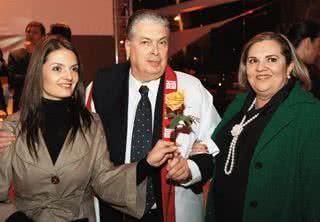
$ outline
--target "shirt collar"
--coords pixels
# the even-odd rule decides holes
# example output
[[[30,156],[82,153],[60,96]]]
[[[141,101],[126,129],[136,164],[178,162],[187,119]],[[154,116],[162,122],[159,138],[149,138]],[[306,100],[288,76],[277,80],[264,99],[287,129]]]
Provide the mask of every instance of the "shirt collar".
[[[142,82],[136,79],[132,74],[132,72],[130,68],[129,75],[129,88],[133,89],[135,92],[139,93],[139,90],[142,85],[144,85],[148,87],[149,89],[149,95],[154,96],[158,95],[157,94],[160,83],[160,78],[146,82]]]

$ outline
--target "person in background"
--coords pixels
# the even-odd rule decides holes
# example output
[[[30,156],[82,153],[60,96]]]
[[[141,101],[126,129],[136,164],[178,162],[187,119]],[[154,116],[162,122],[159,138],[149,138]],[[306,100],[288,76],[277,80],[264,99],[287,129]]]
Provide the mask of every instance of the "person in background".
[[[13,89],[14,93],[13,98],[14,102],[13,107],[13,112],[18,111],[19,107],[20,99],[22,91],[24,85],[24,81],[28,66],[31,55],[35,47],[40,40],[44,37],[46,33],[44,25],[42,23],[35,21],[31,21],[33,22],[28,23],[25,29],[25,38],[24,47],[15,50],[9,53],[8,60],[8,69],[9,85],[11,89]]]
[[[97,114],[92,114],[86,109],[84,101],[84,88],[79,55],[73,45],[63,38],[53,36],[46,39],[37,45],[32,55],[21,100],[21,107],[20,111],[8,117],[4,122],[4,129],[16,135],[16,141],[0,153],[0,221],[13,222],[33,221],[37,222],[50,221],[95,221],[93,202],[93,193],[95,193],[117,209],[136,217],[141,217],[145,209],[146,183],[145,179],[148,175],[148,169],[153,170],[167,160],[177,148],[172,142],[160,141],[161,145],[156,145],[140,162],[114,167],[110,160],[105,135],[102,124]],[[15,193],[13,204],[8,201],[8,191],[12,184]]]
[[[247,222],[267,222],[271,221],[284,222],[292,221],[303,222],[320,221],[320,208],[319,204],[320,190],[320,142],[319,138],[320,126],[320,102],[308,91],[311,87],[311,83],[307,69],[298,57],[290,41],[283,35],[271,32],[266,32],[257,35],[250,39],[243,49],[238,73],[240,85],[246,87],[247,92],[240,94],[230,105],[225,113],[221,122],[213,134],[213,138],[220,150],[215,162],[215,171],[208,196],[207,205],[206,222],[224,222],[228,221]]]
[[[310,76],[312,81],[312,85],[311,92],[318,98],[320,98],[320,69],[317,68],[316,63],[320,58],[320,24],[312,21],[301,21],[303,22],[296,23],[291,26],[290,27],[286,34],[288,38],[292,43],[296,49],[297,53],[299,57],[305,64],[308,67]]]
[[[49,35],[57,35],[61,36],[65,38],[69,41],[71,41],[72,37],[72,33],[71,29],[67,24],[61,23],[55,23],[50,25],[50,30],[48,34]]]
[[[0,85],[0,119],[2,116],[6,116],[6,103],[5,99],[4,92],[2,84],[3,84],[1,80]],[[3,57],[3,53],[1,47],[0,50],[0,77],[3,78],[3,77],[6,78],[8,77],[8,70],[6,62]]]
[[[174,71],[167,65],[170,33],[168,19],[151,10],[136,11],[130,18],[127,27],[127,39],[125,43],[126,52],[129,62],[125,64],[117,64],[108,69],[104,69],[99,72],[93,84],[93,99],[91,105],[100,116],[106,133],[111,160],[117,165],[141,159],[141,154],[149,152],[161,139],[168,139],[169,131],[166,124],[165,113],[168,109],[163,105],[171,93],[183,92],[184,98],[177,96],[178,103],[182,103],[184,108],[183,113],[194,117],[196,121],[191,125],[191,131],[178,134],[176,142],[179,146],[180,155],[167,162],[163,167],[162,174],[160,169],[152,171],[152,176],[148,177],[147,204],[144,215],[140,220],[110,208],[109,202],[100,201],[101,217],[102,222],[165,222],[175,221],[194,222],[200,222],[204,220],[204,211],[202,186],[211,176],[213,169],[213,155],[218,154],[218,149],[211,139],[211,133],[221,119],[213,105],[212,95],[204,88],[199,80],[192,76],[178,71]],[[191,152],[194,146],[203,148],[201,152]],[[143,113],[143,118],[139,115]]]

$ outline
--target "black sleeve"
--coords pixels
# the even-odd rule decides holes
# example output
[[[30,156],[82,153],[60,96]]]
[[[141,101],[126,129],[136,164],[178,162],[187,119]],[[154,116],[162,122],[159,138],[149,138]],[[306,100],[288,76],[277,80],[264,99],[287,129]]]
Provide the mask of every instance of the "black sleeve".
[[[202,178],[202,183],[204,183],[210,179],[213,174],[214,165],[213,156],[209,154],[196,154],[198,155],[194,155],[189,158],[190,159],[194,161],[196,163],[200,170]]]
[[[10,53],[8,57],[8,64],[7,69],[8,67],[8,80],[9,86],[12,90],[14,83],[14,76],[16,63],[14,58],[11,53]]]
[[[144,158],[138,162],[137,165],[137,185],[139,185],[147,176],[151,176],[156,171],[157,167],[154,167],[148,164],[148,161],[147,163],[146,158]]]
[[[7,218],[5,222],[33,222],[33,220],[27,216],[23,212],[19,211],[17,211]]]

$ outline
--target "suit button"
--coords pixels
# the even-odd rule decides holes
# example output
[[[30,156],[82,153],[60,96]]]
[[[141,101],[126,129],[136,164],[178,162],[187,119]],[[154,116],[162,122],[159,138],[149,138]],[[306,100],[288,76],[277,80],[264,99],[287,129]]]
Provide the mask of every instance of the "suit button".
[[[256,162],[255,165],[256,170],[257,169],[261,169],[263,165],[261,162]]]
[[[251,201],[250,203],[250,207],[255,208],[258,206],[258,202],[254,200],[255,201]]]
[[[56,176],[52,176],[51,179],[52,184],[58,184],[60,181],[58,177]]]

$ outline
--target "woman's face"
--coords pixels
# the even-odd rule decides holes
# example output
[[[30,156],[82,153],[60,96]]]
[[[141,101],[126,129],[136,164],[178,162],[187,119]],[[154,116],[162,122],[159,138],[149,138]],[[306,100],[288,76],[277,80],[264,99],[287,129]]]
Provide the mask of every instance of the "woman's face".
[[[249,50],[247,58],[246,65],[247,78],[250,85],[255,92],[258,98],[261,98],[269,100],[274,95],[286,84],[288,80],[288,76],[293,68],[293,64],[287,65],[284,55],[281,53],[281,49],[279,43],[273,40],[263,40],[252,45]]]
[[[47,56],[47,60],[44,64],[42,68],[43,78],[43,97],[47,99],[54,100],[61,100],[68,97],[71,97],[74,91],[75,87],[78,82],[79,78],[79,67],[76,56],[73,52],[65,48],[61,48],[52,52]]]

